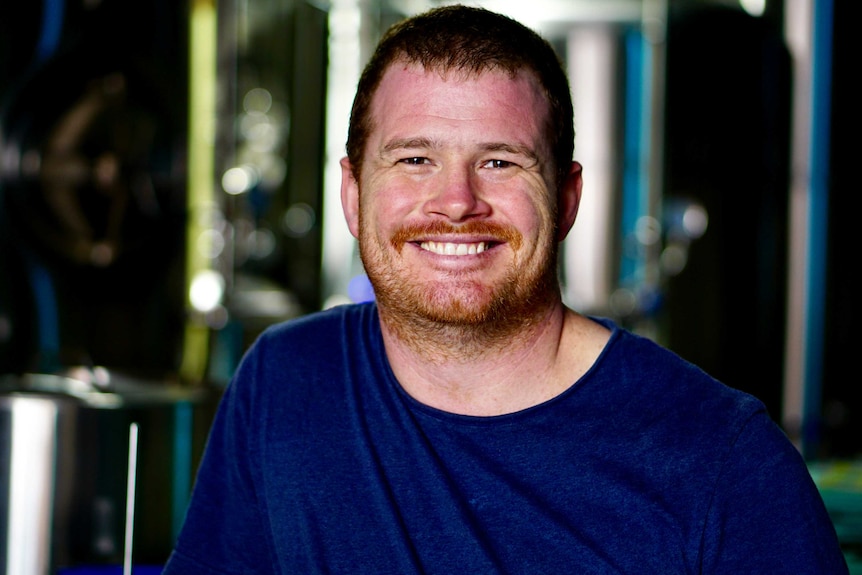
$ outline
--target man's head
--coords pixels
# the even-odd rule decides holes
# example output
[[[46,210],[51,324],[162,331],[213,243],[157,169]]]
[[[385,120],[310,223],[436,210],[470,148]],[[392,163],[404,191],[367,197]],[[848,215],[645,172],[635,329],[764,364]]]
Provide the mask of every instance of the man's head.
[[[372,130],[371,103],[385,71],[396,62],[420,65],[427,70],[476,74],[489,71],[504,71],[512,75],[524,70],[534,73],[549,103],[550,112],[547,121],[548,145],[553,150],[557,188],[561,185],[568,173],[573,152],[574,136],[572,105],[568,80],[556,53],[547,41],[533,31],[512,19],[483,9],[457,5],[438,8],[406,20],[391,27],[383,37],[361,76],[351,115],[347,145],[347,153],[357,180],[361,172],[368,135]]]
[[[385,36],[360,81],[350,126],[347,158],[342,159],[342,204],[350,232],[359,240],[360,255],[375,292],[381,318],[392,333],[425,355],[435,345],[452,346],[455,340],[470,343],[464,357],[492,345],[506,346],[511,337],[545,321],[562,303],[555,266],[558,246],[575,221],[581,190],[581,166],[572,160],[573,140],[572,109],[567,78],[548,42],[511,19],[484,10],[458,6],[436,9],[395,26]],[[442,337],[439,329],[452,330]]]

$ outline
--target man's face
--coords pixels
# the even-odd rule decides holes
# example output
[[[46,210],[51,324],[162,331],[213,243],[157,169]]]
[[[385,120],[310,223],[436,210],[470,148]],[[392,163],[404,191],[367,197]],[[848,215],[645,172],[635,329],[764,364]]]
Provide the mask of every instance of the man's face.
[[[557,194],[553,188],[554,168],[544,129],[549,107],[532,76],[526,74],[484,73],[478,76],[445,75],[413,65],[396,64],[387,71],[374,97],[371,110],[373,128],[366,146],[360,181],[354,181],[348,160],[343,160],[342,199],[350,231],[359,239],[361,256],[382,310],[395,310],[446,323],[475,324],[492,319],[530,314],[547,305],[556,289],[556,245],[572,224],[580,190],[579,170],[573,168],[558,234]]]

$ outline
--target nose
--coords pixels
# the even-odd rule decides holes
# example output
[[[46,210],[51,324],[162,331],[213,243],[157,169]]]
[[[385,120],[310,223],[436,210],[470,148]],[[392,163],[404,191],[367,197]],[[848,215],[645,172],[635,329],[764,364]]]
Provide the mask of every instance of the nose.
[[[444,170],[440,173],[432,191],[424,205],[425,213],[434,216],[442,216],[451,221],[457,222],[484,216],[490,213],[490,207],[481,195],[477,179],[470,169],[466,168]]]

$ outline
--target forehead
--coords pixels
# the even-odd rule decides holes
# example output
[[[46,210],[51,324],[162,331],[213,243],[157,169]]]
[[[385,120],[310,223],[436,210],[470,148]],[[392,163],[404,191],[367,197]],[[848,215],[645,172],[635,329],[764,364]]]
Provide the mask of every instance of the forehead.
[[[549,105],[534,73],[524,70],[511,74],[502,70],[475,72],[427,70],[420,65],[398,61],[389,66],[382,78],[371,103],[372,125],[384,131],[402,126],[415,125],[423,120],[441,123],[480,122],[497,129],[507,126],[512,130],[533,132],[536,137],[543,133],[549,114]]]

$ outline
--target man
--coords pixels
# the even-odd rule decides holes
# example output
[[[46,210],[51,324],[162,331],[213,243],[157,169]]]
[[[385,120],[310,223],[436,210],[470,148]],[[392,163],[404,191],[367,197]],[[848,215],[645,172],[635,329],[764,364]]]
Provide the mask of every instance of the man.
[[[556,274],[557,247],[574,223],[581,194],[581,167],[573,160],[572,108],[567,78],[549,44],[513,20],[480,9],[455,6],[435,9],[394,26],[382,40],[362,76],[352,112],[342,184],[343,210],[375,292],[376,302],[334,308],[270,328],[248,352],[223,399],[199,471],[189,512],[165,575],[280,573],[523,573],[547,575],[557,573],[843,573],[847,571],[832,525],[802,459],[756,399],[723,385],[675,355],[604,320],[585,317],[563,306]]]

